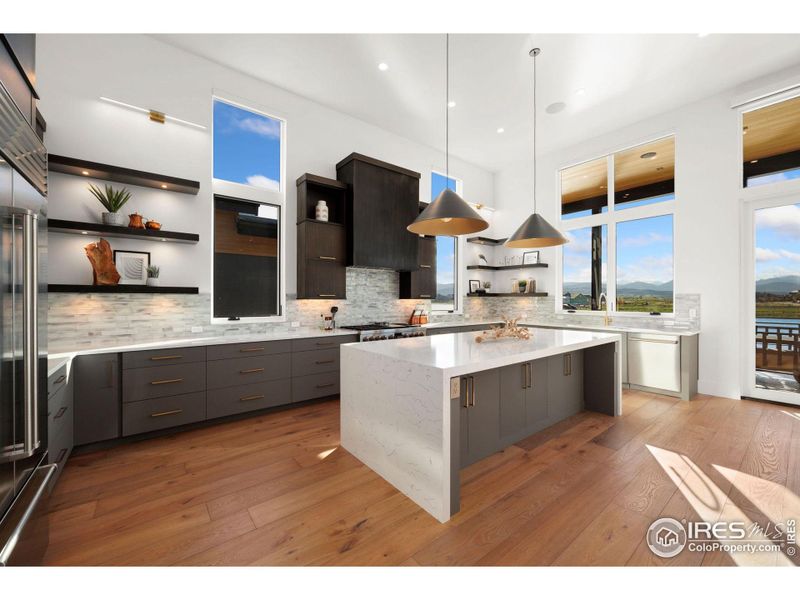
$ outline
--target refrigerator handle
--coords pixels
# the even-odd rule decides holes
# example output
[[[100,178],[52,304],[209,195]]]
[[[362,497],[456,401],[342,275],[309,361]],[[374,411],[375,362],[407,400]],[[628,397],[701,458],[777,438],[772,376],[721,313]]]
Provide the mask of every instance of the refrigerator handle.
[[[38,244],[37,219],[32,214],[23,215],[23,312],[24,334],[23,350],[24,370],[24,452],[30,456],[40,445],[38,415],[38,365],[39,361],[37,316],[38,312]]]

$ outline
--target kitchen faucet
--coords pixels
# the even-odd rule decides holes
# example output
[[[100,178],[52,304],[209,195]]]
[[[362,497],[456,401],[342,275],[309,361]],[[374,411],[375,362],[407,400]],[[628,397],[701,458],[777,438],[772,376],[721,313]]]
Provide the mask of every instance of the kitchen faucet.
[[[609,315],[609,306],[607,297],[605,293],[601,293],[598,300],[598,305],[600,308],[605,300],[605,309],[604,322],[604,326],[608,326],[612,323],[612,319]]]

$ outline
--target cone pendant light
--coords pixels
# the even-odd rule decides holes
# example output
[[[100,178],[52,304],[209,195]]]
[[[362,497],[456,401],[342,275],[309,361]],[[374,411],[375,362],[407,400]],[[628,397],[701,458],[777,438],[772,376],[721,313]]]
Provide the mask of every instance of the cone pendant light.
[[[448,186],[420,214],[414,222],[408,225],[407,229],[414,234],[434,236],[454,236],[478,232],[488,228],[489,224],[464,200],[453,190],[449,189],[449,49],[449,33],[446,37],[446,100],[445,104],[446,118],[446,179]]]
[[[534,59],[533,76],[534,98],[533,106],[534,112],[533,153],[533,170],[534,174],[533,193],[533,212],[505,243],[505,246],[515,248],[538,248],[562,245],[568,241],[563,235],[540,215],[536,213],[536,200],[535,196],[536,176],[536,102],[537,98],[536,89],[536,58],[540,53],[540,48],[534,48],[528,53]]]

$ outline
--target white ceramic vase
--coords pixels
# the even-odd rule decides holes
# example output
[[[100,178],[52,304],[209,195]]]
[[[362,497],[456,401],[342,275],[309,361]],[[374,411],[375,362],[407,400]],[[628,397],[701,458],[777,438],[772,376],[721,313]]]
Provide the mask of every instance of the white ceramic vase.
[[[154,277],[148,277],[146,280],[146,285],[151,287],[155,287],[159,286],[159,282],[158,278]]]
[[[315,209],[315,217],[317,221],[327,222],[329,218],[329,210],[325,200],[321,200],[317,202]]]

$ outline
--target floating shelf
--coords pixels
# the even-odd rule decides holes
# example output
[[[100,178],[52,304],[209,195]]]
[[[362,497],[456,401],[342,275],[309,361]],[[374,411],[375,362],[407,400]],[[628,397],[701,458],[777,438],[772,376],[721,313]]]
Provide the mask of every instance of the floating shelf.
[[[467,293],[468,297],[531,297],[547,297],[549,293],[543,292],[537,292],[533,293],[485,293],[481,294],[471,293]]]
[[[508,238],[496,239],[486,237],[478,236],[476,237],[467,238],[466,241],[468,243],[491,246],[495,246],[503,244]]]
[[[548,268],[548,263],[535,263],[537,264],[517,265],[491,266],[487,265],[469,265],[465,268],[469,270],[515,270],[533,268]]]
[[[189,180],[153,173],[99,163],[68,157],[50,154],[48,158],[48,169],[51,171],[90,178],[134,185],[194,195],[198,193],[200,186],[198,181]]]
[[[148,239],[156,241],[196,244],[199,240],[199,234],[161,230],[139,229],[102,224],[54,219],[48,219],[48,231],[72,234],[82,234],[135,239]]]
[[[48,284],[48,292],[75,293],[125,293],[148,294],[199,294],[198,287],[156,286],[136,285],[83,285],[61,284]]]

